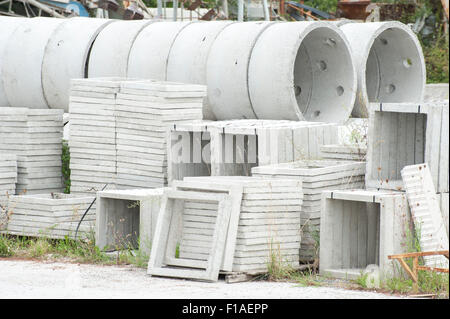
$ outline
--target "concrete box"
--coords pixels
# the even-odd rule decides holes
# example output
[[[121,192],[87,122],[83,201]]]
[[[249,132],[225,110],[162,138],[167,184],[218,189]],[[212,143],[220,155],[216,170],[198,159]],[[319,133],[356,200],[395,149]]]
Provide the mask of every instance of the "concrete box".
[[[367,156],[366,187],[380,189],[404,190],[400,172],[404,166],[425,163],[429,163],[434,184],[437,192],[449,192],[449,165],[448,161],[449,155],[449,116],[448,112],[449,106],[448,101],[437,102],[417,104],[409,103],[372,103],[370,108],[369,139]]]
[[[115,250],[131,248],[135,249],[139,248],[145,255],[149,256],[150,254],[153,237],[160,207],[160,202],[164,188],[156,189],[142,189],[101,191],[97,193],[96,240],[96,244],[100,249]]]
[[[388,255],[406,253],[413,237],[413,228],[406,196],[403,192],[359,190],[346,190],[342,191],[324,191],[322,197],[321,225],[320,230],[320,274],[338,278],[357,279],[368,264],[375,264],[379,266],[381,276],[396,276],[401,275],[394,266],[394,262],[388,259]]]

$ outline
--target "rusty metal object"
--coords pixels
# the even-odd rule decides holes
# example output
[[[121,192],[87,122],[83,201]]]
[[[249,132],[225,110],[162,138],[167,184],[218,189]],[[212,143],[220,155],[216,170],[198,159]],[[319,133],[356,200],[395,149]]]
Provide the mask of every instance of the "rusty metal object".
[[[371,0],[340,0],[337,5],[337,9],[336,16],[340,18],[344,18],[356,20],[365,20],[370,13],[371,12],[366,12],[366,7],[371,4]]]

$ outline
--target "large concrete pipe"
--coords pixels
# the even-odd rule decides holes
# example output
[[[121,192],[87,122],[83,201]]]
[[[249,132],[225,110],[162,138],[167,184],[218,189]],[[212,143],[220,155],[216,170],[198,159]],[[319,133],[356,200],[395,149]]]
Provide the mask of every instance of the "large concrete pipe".
[[[426,72],[423,54],[418,39],[409,27],[399,22],[376,22],[374,23],[348,23],[340,26],[350,44],[357,69],[358,79],[358,92],[352,115],[356,117],[368,117],[367,106],[369,102],[422,102],[426,78]]]
[[[6,62],[3,56],[5,51],[8,40],[11,35],[15,30],[22,22],[26,21],[26,18],[6,17],[0,17],[0,73],[2,68],[2,64]],[[3,87],[3,82],[1,74],[0,75],[0,107],[6,107],[10,106],[10,105],[7,99],[6,94]]]
[[[160,22],[149,25],[140,32],[131,48],[128,63],[128,77],[161,80],[166,80],[166,72],[169,53],[177,36],[181,30],[193,22]]]
[[[131,48],[138,34],[147,26],[154,22],[147,20],[135,20],[133,21],[120,21],[107,25],[98,35],[92,47],[88,64],[88,77],[125,77],[127,74],[127,68]]]
[[[206,85],[206,65],[209,52],[212,45],[217,36],[222,30],[233,22],[229,21],[216,21],[212,22],[205,22],[189,24],[179,34],[174,42],[169,55],[167,67],[167,80],[176,82],[198,84]],[[203,108],[204,119],[214,120],[215,118],[205,97]]]
[[[68,113],[70,84],[70,79],[87,77],[87,61],[92,44],[100,31],[110,23],[117,20],[98,19],[90,18],[72,18],[64,21],[52,34],[46,48],[42,65],[42,79],[44,94],[50,108],[64,109]]]
[[[42,63],[46,46],[51,35],[56,28],[62,23],[66,21],[65,19],[47,18],[32,18],[25,21],[18,26],[9,38],[6,44],[6,48],[3,55],[4,62],[1,70],[4,89],[10,105],[14,107],[45,108],[49,108],[43,92],[42,81]]]
[[[263,31],[277,22],[246,22],[244,23],[235,23],[227,27],[218,35],[211,48],[207,63],[207,76],[208,100],[214,114],[218,120],[230,119],[257,118],[251,104],[248,89],[248,66],[252,50],[258,38]],[[271,63],[275,61],[267,61]]]
[[[248,81],[250,97],[253,108],[258,118],[267,119],[304,120],[326,122],[343,122],[347,120],[351,113],[355,99],[357,85],[355,68],[353,63],[349,45],[339,27],[323,22],[293,22],[291,23],[278,23],[266,29],[259,37],[253,49],[250,59],[248,75]]]

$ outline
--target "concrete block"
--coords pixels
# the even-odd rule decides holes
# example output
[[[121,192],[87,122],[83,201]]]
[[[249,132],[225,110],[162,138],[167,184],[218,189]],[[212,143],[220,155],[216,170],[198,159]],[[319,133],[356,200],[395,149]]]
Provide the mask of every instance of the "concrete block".
[[[92,196],[79,196],[52,192],[52,193],[29,195],[17,195],[8,197],[8,207],[14,207],[13,212],[10,216],[5,229],[0,232],[24,236],[47,236],[50,238],[64,238],[64,235],[74,239],[76,228],[82,216],[94,199]],[[93,231],[94,219],[88,214],[85,222],[81,223],[77,238],[89,237]]]
[[[256,167],[252,169],[252,176],[262,176],[277,179],[297,179],[302,181],[303,202],[300,210],[302,218],[301,222],[302,230],[302,242],[300,250],[300,260],[306,262],[312,261],[316,258],[318,245],[317,239],[319,231],[321,204],[321,193],[328,189],[341,190],[364,186],[365,163],[361,162],[338,161],[328,160],[311,160]]]
[[[440,209],[440,200],[436,193],[428,164],[424,164],[412,165],[404,167],[401,171],[402,178],[411,210],[411,214],[415,225],[416,233],[420,236],[419,240],[422,251],[427,251],[448,250],[449,246],[449,241],[447,232],[446,232],[444,219]],[[425,265],[431,267],[439,267],[443,268],[448,267],[448,260],[443,256],[428,256],[424,257]]]
[[[412,236],[413,232],[409,208],[405,194],[401,192],[387,191],[355,190],[345,190],[341,191],[323,191],[320,236],[320,264],[319,268],[322,275],[330,275],[337,278],[354,279],[360,277],[367,265],[376,264],[379,268],[380,278],[402,275],[397,273],[392,260],[387,259],[389,255],[406,253],[412,242]]]
[[[147,273],[151,275],[192,279],[208,281],[217,281],[224,254],[227,231],[229,222],[232,214],[239,214],[239,211],[233,210],[231,203],[232,199],[230,195],[209,193],[205,192],[181,191],[168,190],[164,192],[163,200],[156,227]],[[178,232],[183,222],[184,209],[183,204],[186,201],[194,201],[198,203],[217,203],[217,207],[214,231],[211,244],[206,251],[208,257],[207,262],[184,257],[175,258],[175,253],[180,234]]]
[[[101,249],[111,249],[116,250],[130,248],[138,248],[149,257],[153,241],[153,237],[160,208],[160,203],[164,188],[157,189],[110,190],[108,191],[101,191],[97,193],[96,238],[97,246]]]
[[[406,166],[428,162],[430,168],[434,184],[437,192],[448,192],[449,187],[448,174],[448,152],[448,117],[448,101],[439,102],[415,104],[407,103],[393,103],[371,104],[371,111],[369,129],[369,139],[367,155],[367,163],[366,186],[370,188],[376,188],[398,190],[404,190],[400,171]]]
[[[426,84],[425,86],[424,101],[426,102],[437,101],[448,100],[449,98],[449,84],[447,83],[435,83],[431,84]]]

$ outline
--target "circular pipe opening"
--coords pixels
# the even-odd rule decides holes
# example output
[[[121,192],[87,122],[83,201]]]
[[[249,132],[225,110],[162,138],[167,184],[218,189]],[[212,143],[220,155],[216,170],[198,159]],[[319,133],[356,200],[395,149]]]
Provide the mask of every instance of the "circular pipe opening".
[[[421,100],[423,92],[424,78],[424,71],[422,63],[422,55],[420,49],[409,32],[399,27],[390,27],[380,33],[376,36],[370,49],[366,64],[365,77],[365,83],[368,101],[371,102],[416,102]]]
[[[301,94],[295,94],[298,107],[306,120],[330,122],[341,122],[346,120],[350,114],[353,107],[356,78],[349,48],[339,33],[328,27],[318,27],[309,32],[300,44],[295,61],[294,70],[294,88],[301,87]]]

